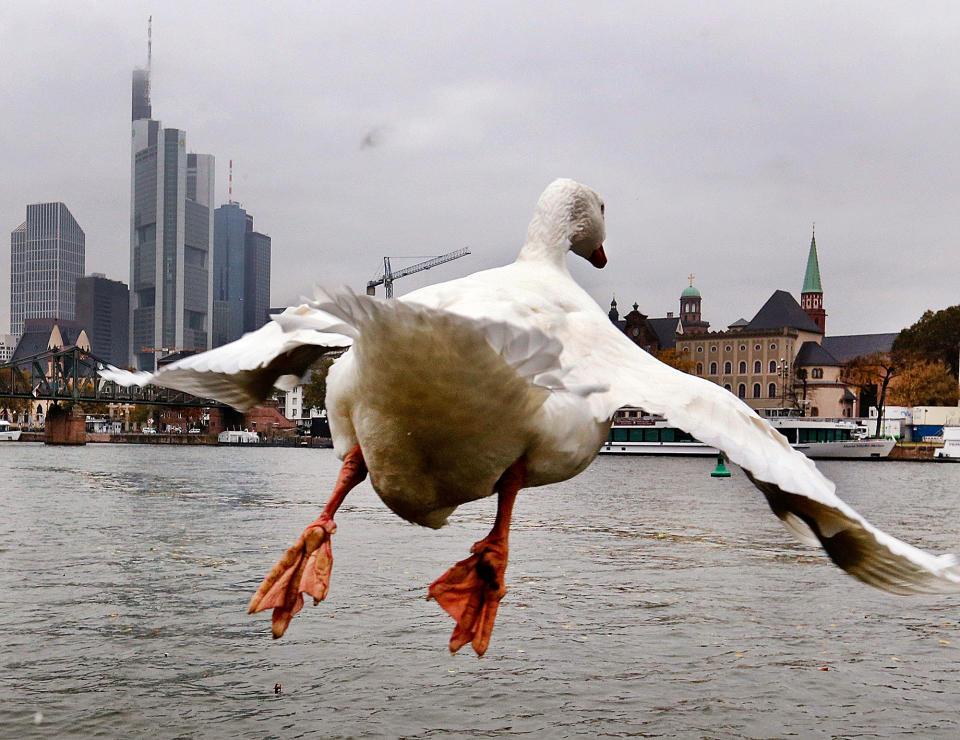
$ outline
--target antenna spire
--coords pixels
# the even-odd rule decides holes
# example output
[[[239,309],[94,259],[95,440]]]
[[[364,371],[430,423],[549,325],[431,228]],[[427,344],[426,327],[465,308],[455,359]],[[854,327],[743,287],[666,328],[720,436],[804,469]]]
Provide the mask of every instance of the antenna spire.
[[[148,18],[148,41],[147,48],[148,52],[147,61],[147,69],[148,73],[151,69],[152,57],[152,14]]]
[[[232,194],[233,168],[233,161],[231,158],[229,161],[229,171],[228,180],[229,184],[228,191],[228,203],[231,204],[233,203]]]

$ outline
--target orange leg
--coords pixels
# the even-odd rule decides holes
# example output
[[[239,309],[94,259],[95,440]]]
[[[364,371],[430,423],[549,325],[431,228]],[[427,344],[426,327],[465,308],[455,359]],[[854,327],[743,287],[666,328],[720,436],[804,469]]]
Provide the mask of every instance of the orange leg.
[[[429,594],[457,623],[450,640],[449,647],[453,654],[470,641],[478,657],[482,657],[488,647],[500,601],[507,592],[504,581],[508,555],[508,538],[513,506],[518,493],[526,481],[526,461],[522,456],[508,468],[495,486],[498,496],[497,516],[491,532],[471,548],[472,556],[457,563],[430,585]]]
[[[297,541],[286,553],[263,581],[250,602],[248,613],[253,614],[273,607],[272,630],[274,639],[281,637],[292,619],[303,607],[303,592],[314,598],[314,606],[325,598],[328,591],[332,566],[331,536],[337,530],[333,518],[348,492],[366,478],[367,470],[359,444],[346,455],[332,495],[318,518],[306,528]]]

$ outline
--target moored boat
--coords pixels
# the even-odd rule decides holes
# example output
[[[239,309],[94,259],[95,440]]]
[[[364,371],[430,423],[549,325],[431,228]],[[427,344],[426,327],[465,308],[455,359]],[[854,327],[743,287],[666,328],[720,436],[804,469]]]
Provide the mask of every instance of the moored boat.
[[[9,421],[0,419],[0,441],[16,441],[20,439],[21,433],[21,429],[11,429],[11,425]]]
[[[943,446],[934,452],[934,459],[939,460],[960,462],[960,427],[952,426],[945,426],[943,429]]]
[[[767,418],[770,424],[786,437],[791,446],[813,459],[880,459],[888,457],[895,444],[894,439],[872,439],[864,437],[861,429],[853,420],[789,416]],[[621,409],[616,415],[607,440],[600,449],[601,454],[644,455],[716,456],[719,450],[672,426],[665,418],[646,415],[638,409]]]
[[[260,438],[257,432],[241,430],[226,430],[218,434],[218,444],[225,445],[252,444],[256,444],[260,442]]]

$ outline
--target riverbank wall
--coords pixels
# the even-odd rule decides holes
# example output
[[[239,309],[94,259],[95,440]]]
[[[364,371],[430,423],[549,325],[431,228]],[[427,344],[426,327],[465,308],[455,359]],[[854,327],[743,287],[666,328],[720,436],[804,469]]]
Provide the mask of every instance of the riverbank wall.
[[[87,432],[86,443],[136,444],[214,446],[220,445],[215,435],[153,434],[129,433],[113,434]],[[259,443],[244,445],[254,447],[289,447],[332,448],[333,444],[330,438],[294,436],[262,439]],[[41,431],[23,431],[19,441],[24,442],[45,442],[45,433]]]

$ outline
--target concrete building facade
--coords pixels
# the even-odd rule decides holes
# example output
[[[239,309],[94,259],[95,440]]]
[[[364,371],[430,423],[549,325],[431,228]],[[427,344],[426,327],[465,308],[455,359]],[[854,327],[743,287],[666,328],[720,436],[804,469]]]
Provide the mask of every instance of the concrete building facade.
[[[77,279],[76,296],[76,321],[84,326],[91,345],[91,351],[97,358],[119,367],[126,367],[129,361],[129,290],[127,285],[119,281],[109,280],[104,274],[95,274]]]
[[[60,202],[29,204],[26,209],[26,220],[11,232],[10,313],[10,332],[18,337],[24,332],[24,320],[31,318],[57,318],[72,320],[75,314],[75,298],[76,280],[85,273],[85,235],[66,205]]]

